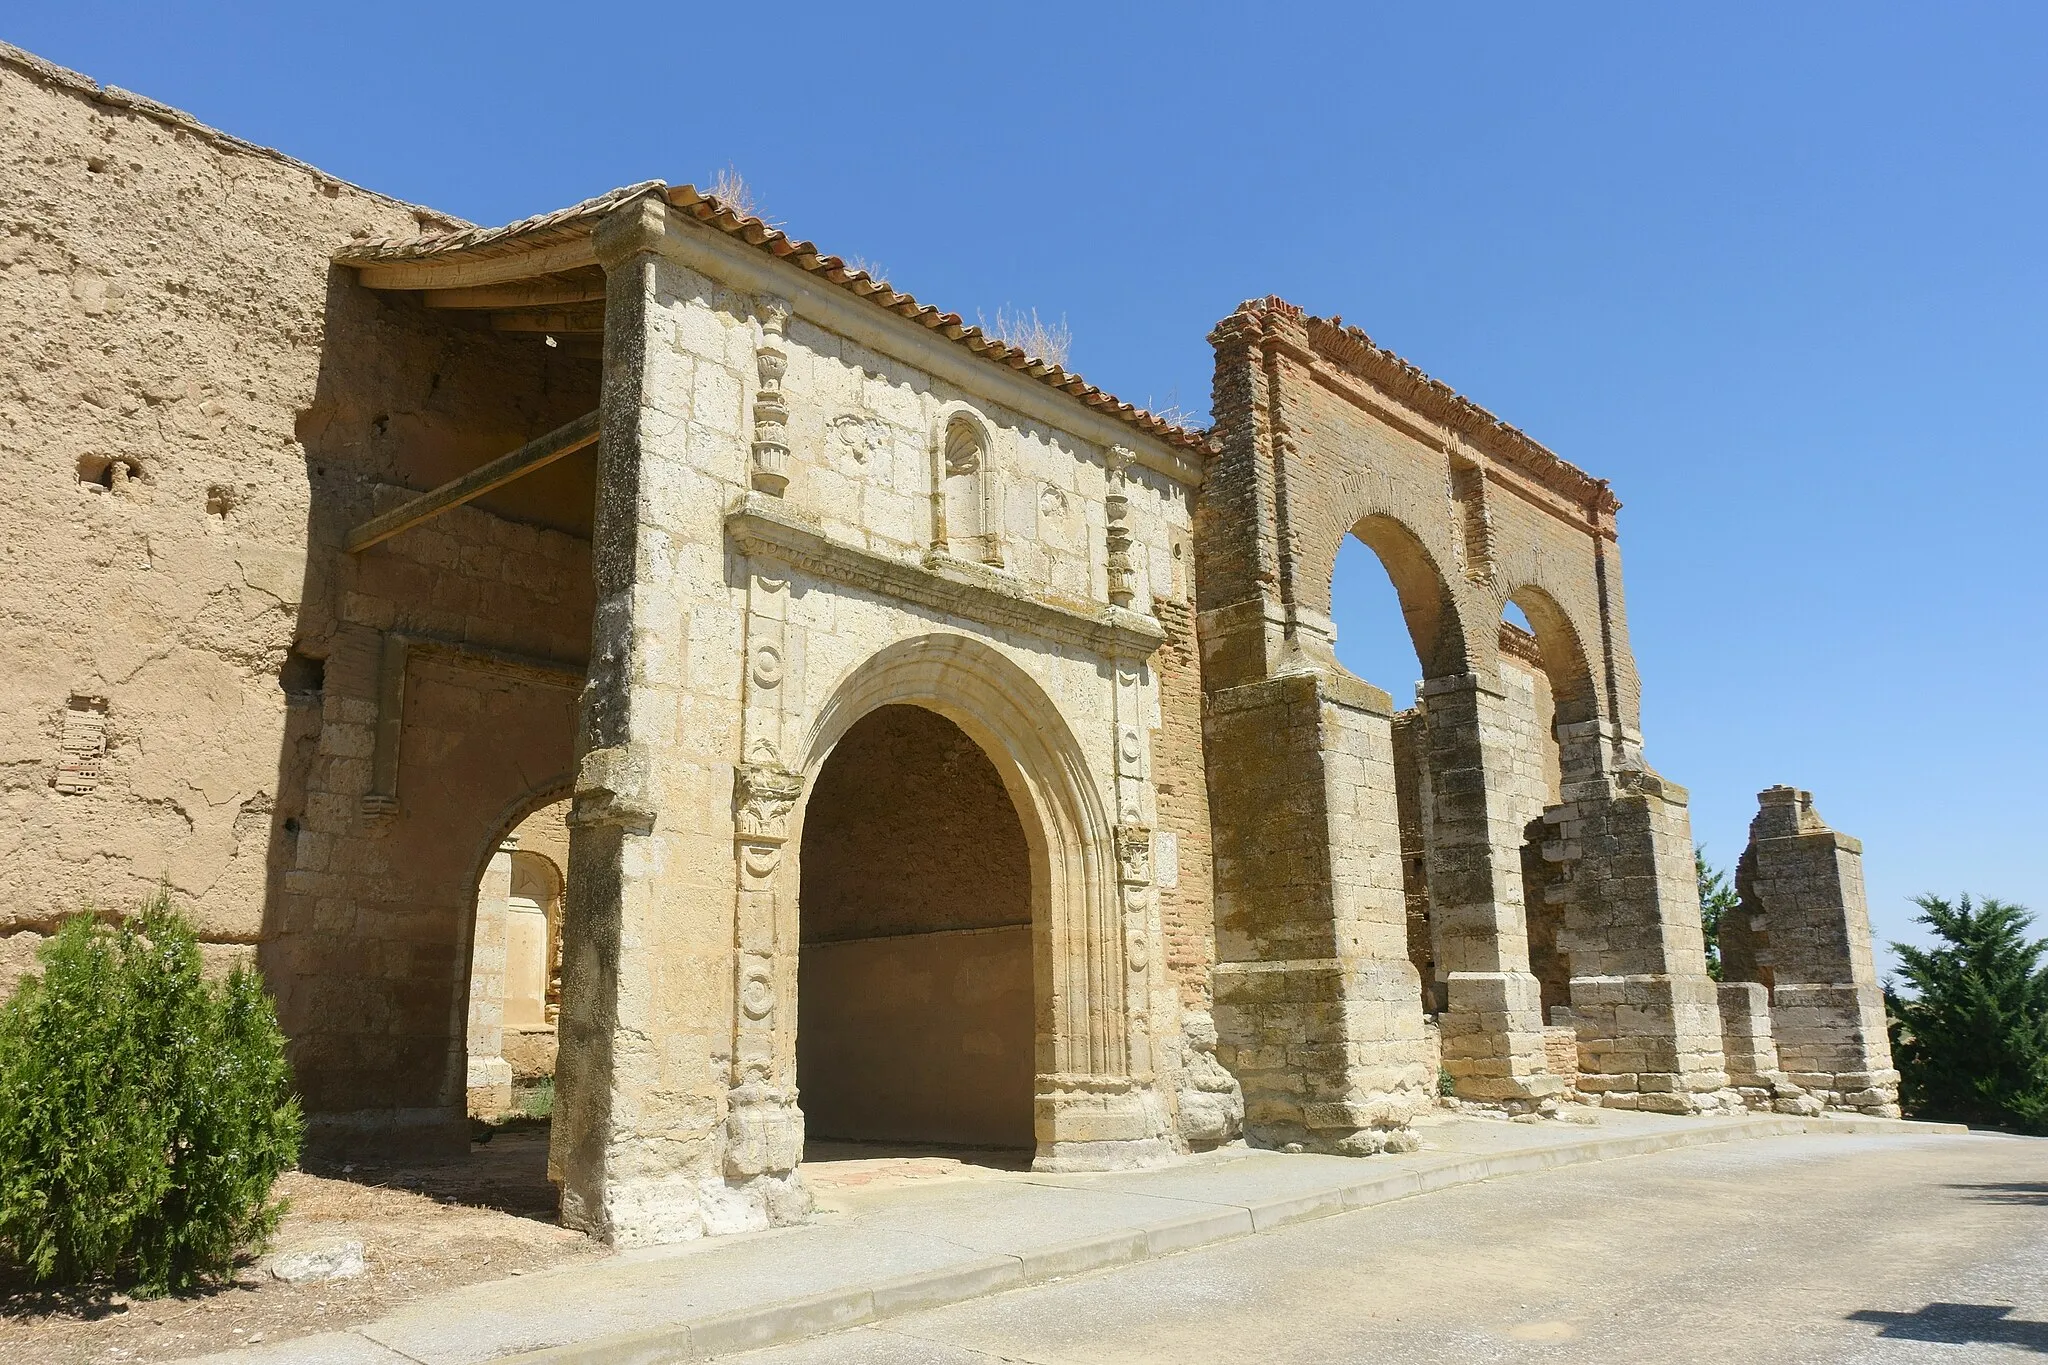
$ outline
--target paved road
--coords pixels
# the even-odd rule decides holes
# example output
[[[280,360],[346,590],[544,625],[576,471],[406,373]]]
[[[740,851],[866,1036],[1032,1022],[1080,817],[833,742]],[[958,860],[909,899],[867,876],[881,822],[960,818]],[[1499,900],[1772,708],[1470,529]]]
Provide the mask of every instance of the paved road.
[[[1788,1137],[1673,1152],[1456,1189],[1122,1269],[997,1296],[735,1358],[735,1365],[1166,1365],[1486,1361],[1937,1362],[1947,1365],[2048,1356],[2048,1140],[1975,1135],[1951,1137]]]

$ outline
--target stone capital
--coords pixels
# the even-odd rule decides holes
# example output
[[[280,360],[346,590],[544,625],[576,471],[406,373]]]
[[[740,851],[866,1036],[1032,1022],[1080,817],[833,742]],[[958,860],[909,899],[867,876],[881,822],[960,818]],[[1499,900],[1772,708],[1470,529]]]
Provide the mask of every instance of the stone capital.
[[[734,796],[737,836],[741,842],[779,845],[786,842],[788,815],[802,794],[803,780],[802,775],[771,763],[743,763],[736,766]]]
[[[593,233],[592,246],[599,263],[610,273],[634,257],[659,251],[667,233],[668,206],[659,193],[651,192],[616,208],[600,221]]]

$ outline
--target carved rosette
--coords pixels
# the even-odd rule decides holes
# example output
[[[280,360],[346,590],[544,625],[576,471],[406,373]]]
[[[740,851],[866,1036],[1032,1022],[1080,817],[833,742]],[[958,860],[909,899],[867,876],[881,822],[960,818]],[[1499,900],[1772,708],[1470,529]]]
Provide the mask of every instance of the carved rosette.
[[[1131,557],[1132,539],[1128,523],[1129,503],[1127,471],[1135,458],[1133,451],[1120,447],[1111,447],[1107,457],[1108,489],[1105,499],[1106,520],[1108,596],[1115,606],[1129,607],[1134,599],[1134,575]]]
[[[787,355],[781,345],[791,309],[787,301],[765,296],[756,303],[763,333],[756,352],[760,386],[755,396],[751,483],[756,490],[775,496],[783,496],[788,480],[789,447],[787,437],[788,407],[782,385],[787,367]]]

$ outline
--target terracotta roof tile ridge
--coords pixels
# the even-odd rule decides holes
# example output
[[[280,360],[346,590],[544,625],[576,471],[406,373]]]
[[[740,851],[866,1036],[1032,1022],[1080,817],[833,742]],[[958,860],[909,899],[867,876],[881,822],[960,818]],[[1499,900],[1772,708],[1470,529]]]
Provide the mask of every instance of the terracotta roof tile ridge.
[[[432,223],[451,230],[469,226],[464,219],[357,185],[271,147],[251,143],[208,125],[183,111],[119,87],[102,84],[84,74],[59,65],[15,45],[0,41],[0,66],[11,67],[49,85],[65,89],[111,107],[125,109],[198,138],[222,150],[272,161],[309,174],[320,184],[342,187],[409,211],[425,226]]]
[[[957,313],[940,310],[823,250],[688,184],[672,186],[648,179],[566,207],[497,228],[474,228],[429,234],[406,240],[353,242],[334,253],[338,263],[361,265],[403,260],[422,260],[469,250],[491,255],[513,246],[594,227],[596,220],[638,196],[659,193],[675,209],[695,221],[775,257],[968,348],[982,359],[1021,372],[1168,443],[1206,457],[1212,449],[1207,432],[1188,429],[1108,394],[1058,363],[1030,354],[966,322]]]
[[[550,211],[497,227],[469,227],[404,239],[378,239],[351,243],[335,252],[334,260],[346,264],[425,259],[548,233],[552,230],[580,226],[583,220],[594,220],[636,197],[665,191],[664,181],[651,179],[620,187],[561,209]]]
[[[792,263],[882,307],[921,324],[965,346],[983,358],[1022,372],[1174,445],[1206,455],[1212,448],[1207,432],[1191,430],[1108,394],[1058,363],[1028,354],[962,319],[958,313],[941,311],[838,257],[824,253],[812,242],[792,238],[779,227],[744,213],[687,183],[668,190],[669,203],[693,218]]]

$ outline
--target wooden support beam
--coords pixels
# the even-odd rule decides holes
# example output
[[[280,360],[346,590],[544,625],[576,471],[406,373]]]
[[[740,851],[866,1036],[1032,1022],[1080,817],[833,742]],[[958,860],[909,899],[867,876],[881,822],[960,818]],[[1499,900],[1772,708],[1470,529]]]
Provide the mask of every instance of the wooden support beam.
[[[492,313],[491,320],[493,328],[499,331],[574,334],[602,334],[604,323],[603,305],[584,305],[567,309],[533,309]]]
[[[600,435],[598,412],[594,410],[497,459],[354,528],[345,539],[345,550],[355,554],[445,511],[465,503],[594,443]]]
[[[363,286],[381,290],[428,290],[501,284],[598,265],[589,236],[582,236],[550,246],[475,259],[451,253],[443,258],[362,264],[355,267]]]
[[[505,309],[535,307],[554,307],[604,301],[606,280],[601,275],[588,279],[550,279],[461,288],[424,290],[423,302],[426,307],[436,309]]]

